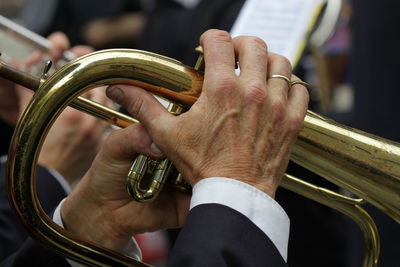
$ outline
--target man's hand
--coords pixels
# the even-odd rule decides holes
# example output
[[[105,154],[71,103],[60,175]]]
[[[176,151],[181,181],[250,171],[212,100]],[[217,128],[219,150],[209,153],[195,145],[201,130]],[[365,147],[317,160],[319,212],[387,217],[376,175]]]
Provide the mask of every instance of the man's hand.
[[[108,124],[71,108],[67,107],[52,127],[45,141],[39,157],[39,163],[45,167],[53,169],[57,171],[71,184],[77,181],[89,167],[94,157],[98,151],[98,147],[104,138],[103,134]],[[33,95],[32,91],[21,86],[5,80],[1,80],[0,85],[0,116],[10,124],[14,126]],[[64,33],[57,32],[50,35],[48,39],[51,45],[48,53],[50,57],[56,65],[62,57],[64,52],[70,48],[69,40]],[[16,67],[25,69],[35,65],[42,61],[44,56],[41,52],[37,51],[22,61],[9,62]],[[111,101],[107,99],[103,90],[95,89],[85,94],[87,97],[103,105],[111,105]],[[93,51],[92,47],[84,46],[75,46],[69,50],[78,57],[84,55]]]
[[[65,179],[71,185],[80,179],[89,168],[105,137],[104,133],[109,126],[107,122],[101,120],[70,107],[67,107],[60,115],[52,126],[45,140],[39,156],[38,162],[43,166],[58,171]],[[95,88],[84,94],[83,96],[100,104],[111,107],[112,103],[106,96],[103,88]]]
[[[126,191],[126,177],[134,160],[138,153],[155,158],[160,158],[164,156],[153,144],[143,125],[137,124],[130,127],[112,132],[101,149],[90,169],[75,189],[67,198],[61,208],[61,213],[65,229],[75,233],[84,239],[94,242],[113,250],[121,251],[133,234],[162,229],[181,227],[188,212],[190,195],[165,188],[153,202],[141,203],[132,200]]]
[[[107,90],[108,96],[118,102],[144,124],[154,142],[171,160],[192,186],[198,181],[207,177],[223,176],[239,180],[254,186],[273,197],[287,166],[293,142],[302,126],[308,103],[308,94],[306,88],[301,85],[295,85],[290,88],[285,79],[270,78],[274,73],[293,79],[298,79],[291,74],[291,65],[286,58],[267,52],[267,45],[261,40],[254,37],[239,37],[232,40],[227,32],[212,30],[202,35],[201,40],[204,49],[205,63],[205,77],[202,92],[198,100],[189,111],[179,116],[171,115],[149,94],[141,89],[126,85],[115,85]],[[234,73],[237,58],[241,71],[239,77]]]
[[[16,125],[19,118],[34,93],[30,90],[6,80],[0,78],[0,117],[12,126]],[[51,45],[48,54],[56,67],[64,52],[70,48],[70,44],[66,35],[60,32],[56,32],[47,37]],[[40,63],[44,57],[43,53],[39,51],[35,51],[27,58],[23,60],[6,62],[9,64],[19,69],[27,69]],[[75,46],[69,50],[78,57],[94,51],[92,47],[86,46]]]

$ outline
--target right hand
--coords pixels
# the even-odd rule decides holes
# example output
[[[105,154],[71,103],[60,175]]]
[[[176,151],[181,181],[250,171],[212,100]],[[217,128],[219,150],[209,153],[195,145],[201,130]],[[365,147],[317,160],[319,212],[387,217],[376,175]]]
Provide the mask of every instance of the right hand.
[[[308,103],[308,94],[305,87],[297,84],[290,88],[285,80],[271,77],[274,73],[293,79],[299,79],[292,75],[291,63],[285,58],[276,54],[268,53],[266,45],[261,39],[243,36],[232,39],[227,32],[211,30],[202,35],[201,42],[204,49],[205,67],[204,83],[200,97],[188,111],[178,116],[174,116],[168,113],[153,96],[141,89],[130,85],[115,85],[107,89],[108,95],[118,102],[145,126],[153,140],[174,164],[192,186],[202,179],[209,177],[227,177],[247,183],[274,197],[288,163],[292,145],[303,123]],[[238,59],[241,72],[237,77],[235,73],[236,58]]]

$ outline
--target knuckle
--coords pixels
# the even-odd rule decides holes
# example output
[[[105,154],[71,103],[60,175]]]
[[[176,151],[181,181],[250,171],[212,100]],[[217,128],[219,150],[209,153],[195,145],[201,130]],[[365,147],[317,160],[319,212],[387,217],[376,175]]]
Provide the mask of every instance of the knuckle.
[[[140,121],[142,112],[143,112],[143,107],[144,101],[142,98],[138,97],[128,103],[127,104],[126,108],[130,114],[131,114],[137,119]]]
[[[258,37],[249,37],[251,42],[252,42],[261,50],[262,50],[266,51],[268,48],[266,43],[265,42],[265,41]]]
[[[290,62],[286,57],[281,55],[277,55],[275,59],[276,62],[281,64],[282,65],[283,65],[291,69],[291,64]]]
[[[258,37],[254,36],[239,36],[234,38],[235,41],[239,46],[244,47],[251,45],[251,47],[254,47],[263,51],[266,51],[268,48],[266,42],[262,39]]]
[[[304,116],[298,112],[292,114],[289,120],[289,130],[293,135],[297,135],[298,133],[301,129],[303,125],[304,120]]]
[[[132,146],[133,150],[140,152],[143,152],[147,150],[151,142],[146,131],[146,130],[142,124],[134,124],[127,128],[126,129],[126,138],[131,146]]]
[[[226,96],[230,96],[236,91],[237,87],[236,80],[234,76],[229,73],[225,72],[224,74],[223,72],[218,75],[218,79],[216,79],[212,87],[215,94],[220,95]]]
[[[303,95],[305,103],[307,103],[308,105],[309,101],[309,97],[310,99],[309,93],[306,87],[301,85],[300,85],[298,89],[299,90],[301,95]]]
[[[115,131],[111,131],[108,135],[108,136],[105,141],[106,142],[110,142],[110,140],[114,139],[119,138],[119,131],[121,130],[113,130]]]
[[[201,43],[202,42],[206,40],[212,40],[215,42],[229,42],[231,41],[231,37],[229,33],[226,31],[219,30],[215,29],[212,29],[208,30],[204,33],[202,35],[200,39],[201,39]]]
[[[283,118],[284,112],[285,114],[286,102],[283,97],[276,97],[272,100],[271,101],[271,108],[273,113],[277,115],[275,116],[279,119]]]
[[[66,108],[60,116],[59,118],[60,120],[64,120],[68,125],[75,125],[81,123],[85,116],[89,116],[90,115],[80,113],[76,110],[74,110],[70,107],[66,107]]]
[[[93,138],[95,135],[95,124],[93,123],[88,123],[82,127],[81,132],[81,136],[83,140],[92,140],[93,142]]]
[[[275,65],[280,66],[280,69],[284,72],[282,73],[278,73],[289,77],[291,77],[292,67],[291,62],[285,57],[280,55],[274,54],[274,55],[271,60],[272,61],[271,63]]]
[[[246,100],[248,103],[259,104],[263,104],[266,100],[267,96],[266,91],[264,88],[264,86],[263,82],[254,80],[247,84],[247,88],[245,92],[245,96]]]

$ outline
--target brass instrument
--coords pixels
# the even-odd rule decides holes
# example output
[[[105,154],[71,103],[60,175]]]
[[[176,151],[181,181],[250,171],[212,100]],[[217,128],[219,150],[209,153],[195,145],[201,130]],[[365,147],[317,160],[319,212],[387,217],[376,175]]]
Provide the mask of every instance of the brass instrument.
[[[36,239],[69,258],[91,265],[126,265],[145,266],[144,264],[81,240],[57,226],[45,215],[36,196],[35,183],[35,171],[39,151],[50,126],[65,107],[71,105],[119,126],[124,127],[137,121],[126,116],[122,116],[87,100],[75,99],[79,94],[91,88],[106,84],[123,83],[134,84],[175,103],[182,108],[187,108],[195,102],[201,91],[203,74],[175,60],[144,51],[123,49],[114,49],[95,52],[68,63],[46,79],[38,81],[28,75],[20,73],[1,63],[0,68],[0,75],[18,82],[21,77],[24,85],[38,88],[33,98],[24,112],[15,130],[9,152],[7,170],[10,203],[21,221]],[[360,206],[364,201],[368,201],[400,223],[400,144],[371,135],[342,125],[309,111],[306,116],[303,127],[293,148],[292,160],[353,193],[363,199],[352,199],[309,184],[289,175],[285,175],[282,186],[347,214],[358,223],[364,232],[367,250],[364,266],[376,266],[379,254],[379,236],[375,225],[371,218]]]

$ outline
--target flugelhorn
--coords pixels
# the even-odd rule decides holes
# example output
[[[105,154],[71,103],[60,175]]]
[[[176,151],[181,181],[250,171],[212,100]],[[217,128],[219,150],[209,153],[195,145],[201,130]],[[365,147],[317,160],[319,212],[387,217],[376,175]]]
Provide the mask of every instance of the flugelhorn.
[[[35,168],[42,143],[51,124],[67,105],[84,106],[82,109],[120,125],[127,125],[133,121],[126,122],[125,118],[112,115],[97,105],[76,103],[76,97],[83,92],[97,86],[118,83],[127,83],[136,85],[173,102],[185,108],[194,103],[201,92],[203,74],[172,59],[139,50],[116,49],[95,52],[72,61],[61,68],[49,77],[39,82],[37,91],[22,116],[14,133],[9,152],[7,168],[9,197],[11,205],[22,222],[34,238],[69,258],[91,265],[130,265],[143,266],[144,264],[98,246],[81,240],[57,226],[45,214],[41,208],[35,192]],[[376,227],[371,218],[360,207],[364,199],[379,208],[400,223],[400,144],[387,140],[338,124],[333,121],[309,111],[306,116],[303,127],[294,146],[291,159],[296,162],[355,194],[363,199],[352,199],[308,184],[286,174],[282,185],[294,191],[337,209],[353,218],[361,227],[366,235],[367,253],[364,266],[376,266],[379,253],[379,240]],[[0,65],[0,76],[12,71],[4,65]]]

